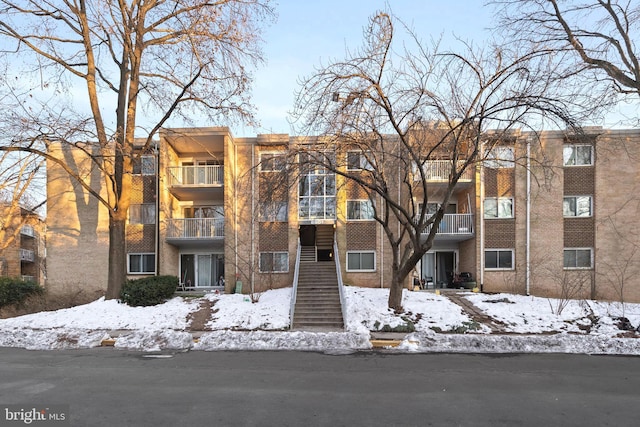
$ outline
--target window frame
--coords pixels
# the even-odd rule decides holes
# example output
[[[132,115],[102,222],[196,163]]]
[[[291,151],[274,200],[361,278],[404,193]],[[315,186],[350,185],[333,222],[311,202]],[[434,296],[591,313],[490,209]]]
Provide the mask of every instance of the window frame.
[[[571,247],[566,247],[568,248],[563,248],[563,270],[592,270],[594,267],[594,252],[593,248],[587,247],[579,247],[575,248]],[[578,251],[589,251],[589,266],[578,266]],[[566,266],[566,253],[570,251],[575,252],[575,266]]]
[[[366,222],[375,221],[374,215],[373,202],[369,199],[347,199],[346,202],[346,220],[349,222]],[[362,210],[362,203],[369,203],[369,210],[371,213],[371,217],[350,218],[350,208],[349,210],[350,203],[359,203],[360,205],[358,212],[361,214],[367,210]]]
[[[377,270],[376,265],[377,255],[375,250],[356,250],[352,251],[346,251],[346,271],[349,272],[361,273],[376,272]],[[364,254],[373,254],[373,269],[365,269],[359,268],[355,269],[350,267],[349,262],[349,255],[353,254],[360,254],[360,260],[359,262],[362,266],[362,260],[361,256]]]
[[[563,159],[563,167],[575,167],[594,166],[594,148],[593,144],[563,144],[563,151],[562,155]],[[577,157],[577,151],[579,147],[589,147],[590,151],[589,158],[589,163],[583,163],[577,164],[578,155]],[[574,156],[569,155],[568,158],[565,154],[565,150],[568,148],[575,152]],[[576,163],[572,164],[567,163],[572,157],[575,159]]]
[[[563,196],[563,218],[588,218],[593,217],[593,197],[590,195],[578,195],[576,196]],[[589,215],[578,215],[578,198],[589,198]],[[574,204],[575,208],[574,215],[567,215],[565,209],[565,201],[568,199],[575,199]]]
[[[346,154],[346,167],[347,171],[373,171],[374,167],[365,154],[365,151],[361,150],[349,150]],[[349,156],[354,154],[358,156],[358,167],[352,168]],[[369,150],[368,153],[372,153]]]
[[[258,217],[260,222],[288,222],[288,216],[289,206],[287,201],[261,201],[259,207],[259,213]]]
[[[485,271],[511,271],[515,270],[515,250],[512,248],[484,248],[484,265],[483,267]],[[502,253],[509,252],[511,255],[511,267],[500,267],[500,255],[501,251]],[[487,252],[496,252],[497,255],[496,260],[496,267],[487,267]]]
[[[137,224],[140,225],[152,225],[156,224],[156,207],[154,203],[141,203],[139,204],[130,204],[128,212],[128,223],[131,225]],[[147,207],[148,211],[146,213],[152,212],[152,222],[145,222],[146,218],[148,221],[148,216],[143,215],[143,207]],[[133,214],[135,213],[137,207],[137,215]]]
[[[134,253],[127,253],[127,274],[132,275],[142,275],[155,274],[155,258],[156,254],[153,252],[136,252]],[[131,256],[140,256],[140,261],[141,271],[131,271]],[[144,258],[146,256],[153,256],[151,264],[153,268],[152,271],[144,271],[144,265],[145,267]]]
[[[265,151],[259,153],[259,162],[260,166],[259,171],[267,173],[282,172],[286,170],[286,153],[282,151]],[[275,159],[280,158],[282,162],[278,165]],[[268,162],[262,158],[268,156],[270,156],[269,162]],[[268,165],[271,164],[271,168],[267,169],[266,170],[265,165]],[[280,168],[275,167],[280,165]]]
[[[515,168],[515,149],[513,146],[497,145],[487,151],[484,162],[484,167],[492,169],[504,169]],[[503,153],[508,151],[509,155],[505,156],[504,157]]]
[[[483,218],[491,220],[500,219],[515,219],[514,197],[485,197],[483,203]],[[500,216],[500,200],[510,200],[511,208],[511,216]],[[487,216],[487,210],[486,208],[488,200],[495,200],[496,204],[496,216]]]
[[[134,159],[132,169],[132,175],[141,176],[156,176],[156,156],[147,154],[148,155],[142,155]],[[149,159],[151,159],[151,169],[149,169]],[[140,170],[136,172],[136,170],[139,165]],[[147,160],[147,165],[145,168],[145,160]]]
[[[264,273],[283,274],[289,273],[289,253],[286,251],[260,251],[258,258],[258,269],[260,273]],[[285,270],[273,270],[273,268],[275,265],[273,256],[277,254],[286,256],[286,260],[284,264]],[[263,264],[262,259],[263,255],[271,255],[272,257],[271,264],[272,270],[262,270]]]

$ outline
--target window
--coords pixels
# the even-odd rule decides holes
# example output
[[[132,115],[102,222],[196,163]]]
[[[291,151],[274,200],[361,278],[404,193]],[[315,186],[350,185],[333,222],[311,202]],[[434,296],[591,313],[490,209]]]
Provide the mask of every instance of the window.
[[[281,202],[261,202],[260,207],[260,213],[259,217],[261,222],[283,222],[287,221],[288,215],[288,204],[285,200]]]
[[[374,219],[374,215],[373,206],[370,200],[347,200],[347,220],[370,220]]]
[[[347,252],[347,271],[349,272],[353,271],[364,272],[371,272],[375,271],[375,251],[366,251],[364,252]]]
[[[569,248],[564,250],[564,269],[587,269],[592,267],[592,248]]]
[[[485,250],[485,269],[505,269],[512,270],[514,265],[513,260],[513,249],[492,249],[490,250]]]
[[[129,224],[155,224],[155,204],[132,204],[129,208]]]
[[[497,146],[487,152],[486,157],[485,166],[489,168],[511,168],[515,167],[515,156],[513,147]]]
[[[563,150],[563,166],[578,166],[593,165],[593,145],[564,145]]]
[[[335,175],[330,173],[324,174],[316,173],[301,176],[299,183],[299,218],[307,220],[318,219],[335,219],[336,215],[336,190]]]
[[[513,218],[513,199],[509,198],[485,198],[484,205],[484,217],[488,219],[497,218]]]
[[[269,172],[284,171],[286,164],[286,159],[284,153],[261,153],[260,158],[260,171],[265,172]]]
[[[275,272],[276,273],[287,273],[289,270],[289,254],[286,252],[260,252],[259,257],[259,271],[265,273]]]
[[[351,151],[347,153],[347,170],[373,170],[373,166],[369,160],[371,157],[371,152],[364,153],[360,151]]]
[[[132,253],[128,255],[128,274],[138,274],[155,273],[155,254],[151,253]]]
[[[142,155],[133,159],[133,175],[155,175],[155,156],[149,155]]]
[[[563,202],[563,217],[588,217],[592,216],[592,200],[591,196],[570,196],[568,197],[564,197]]]

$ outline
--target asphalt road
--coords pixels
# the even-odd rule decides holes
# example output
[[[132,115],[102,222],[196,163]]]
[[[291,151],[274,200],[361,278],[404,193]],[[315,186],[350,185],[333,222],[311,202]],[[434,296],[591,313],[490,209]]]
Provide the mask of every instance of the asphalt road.
[[[157,355],[102,348],[87,350],[41,352],[0,348],[0,405],[69,404],[70,426],[392,426],[637,426],[640,419],[640,358],[578,355],[502,355],[398,354],[369,352],[340,355],[298,352],[194,352]],[[26,425],[5,421],[4,408],[0,413],[0,425]]]

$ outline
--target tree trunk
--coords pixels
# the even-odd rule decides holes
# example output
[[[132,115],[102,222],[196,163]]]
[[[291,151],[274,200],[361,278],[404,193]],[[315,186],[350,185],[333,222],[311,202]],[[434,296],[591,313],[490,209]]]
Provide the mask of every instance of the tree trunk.
[[[116,299],[120,297],[121,290],[126,278],[126,264],[125,241],[125,219],[119,219],[110,214],[109,225],[109,256],[108,283],[106,295],[106,299]]]
[[[397,313],[403,312],[402,302],[403,288],[403,282],[399,276],[399,271],[395,270],[392,273],[392,280],[390,288],[389,295],[388,306],[392,309]]]

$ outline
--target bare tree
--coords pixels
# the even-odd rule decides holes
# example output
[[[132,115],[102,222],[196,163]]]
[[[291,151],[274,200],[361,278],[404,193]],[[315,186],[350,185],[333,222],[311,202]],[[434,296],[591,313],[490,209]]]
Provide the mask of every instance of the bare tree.
[[[237,119],[251,123],[254,114],[246,92],[251,82],[250,68],[262,61],[260,33],[263,24],[274,16],[268,0],[178,0],[170,2],[150,0],[117,1],[113,0],[67,0],[58,2],[34,0],[0,0],[0,38],[4,47],[3,56],[18,64],[24,61],[24,69],[11,71],[20,76],[5,89],[20,108],[11,112],[11,119],[17,130],[11,144],[0,146],[3,151],[24,151],[38,154],[61,166],[109,211],[109,264],[107,298],[116,298],[126,277],[125,226],[130,199],[135,134],[142,132],[146,141],[140,152],[146,152],[159,129],[172,117],[190,123],[195,115],[212,120],[223,116],[227,122]],[[102,186],[107,192],[105,196],[65,163],[64,159],[51,156],[46,149],[52,142],[79,150],[102,174]]]
[[[548,0],[495,0],[490,3],[498,6],[499,21],[498,28],[504,32],[505,38],[509,43],[527,43],[540,52],[556,57],[559,63],[565,63],[558,77],[565,78],[587,74],[592,83],[608,82],[606,86],[596,85],[606,91],[613,87],[615,92],[626,95],[640,96],[640,63],[638,59],[638,39],[640,27],[640,4],[632,0],[576,0],[570,1]]]
[[[526,128],[547,119],[567,123],[574,122],[568,113],[583,94],[574,93],[575,98],[560,98],[561,90],[551,78],[550,64],[535,54],[524,54],[493,46],[478,50],[464,44],[462,53],[442,52],[437,43],[424,44],[412,30],[400,24],[401,31],[396,35],[398,20],[386,13],[377,13],[364,30],[364,45],[357,50],[348,51],[344,60],[333,61],[302,81],[293,116],[305,134],[320,136],[297,148],[306,155],[309,162],[320,165],[360,187],[372,201],[375,220],[381,225],[393,255],[389,307],[401,312],[403,283],[422,256],[430,249],[448,203],[461,177],[484,159],[514,161],[497,157],[495,146],[512,139],[511,132],[517,128]],[[446,185],[438,194],[439,208],[434,214],[423,208],[433,193],[429,181],[435,164],[444,165]],[[345,155],[352,150],[359,152],[359,157]],[[404,36],[399,48],[392,42]],[[356,169],[346,163],[357,161]]]

